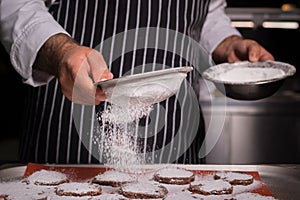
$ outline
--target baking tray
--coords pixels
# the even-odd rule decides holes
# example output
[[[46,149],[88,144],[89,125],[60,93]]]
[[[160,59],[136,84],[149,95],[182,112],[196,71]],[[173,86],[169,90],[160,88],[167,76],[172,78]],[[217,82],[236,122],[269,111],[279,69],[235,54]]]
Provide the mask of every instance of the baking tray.
[[[277,165],[210,165],[204,164],[202,165],[175,165],[177,166],[192,170],[212,171],[222,170],[235,171],[254,172],[258,172],[260,177],[262,181],[273,195],[277,198],[281,200],[296,200],[300,199],[300,192],[299,188],[300,184],[300,165],[295,164]],[[20,180],[27,174],[32,173],[33,168],[27,168],[27,166],[14,166],[10,165],[9,167],[4,169],[0,170],[0,181],[15,181]],[[101,165],[30,165],[35,166],[35,170],[40,168],[57,167],[67,168],[71,169],[84,170],[88,171],[91,169],[98,171],[108,169],[108,167]],[[157,169],[162,167],[166,165],[161,164],[159,165],[140,166],[146,169]],[[91,176],[92,174],[88,175]]]
[[[42,169],[52,170],[64,172],[69,177],[70,181],[85,181],[89,180],[96,175],[105,171],[112,169],[108,166],[98,165],[45,165],[30,163],[26,166],[17,167],[5,169],[0,171],[0,176],[2,181],[6,181],[19,180],[30,175],[31,174]],[[242,186],[236,186],[234,190],[236,193],[251,192],[258,193],[267,196],[276,196],[272,194],[268,187],[262,180],[258,171],[252,171],[256,168],[249,169],[225,168],[213,166],[209,167],[206,164],[205,166],[199,165],[175,165],[184,168],[194,171],[195,174],[201,176],[209,175],[213,175],[216,171],[221,170],[234,171],[238,172],[242,172],[250,174],[254,177],[254,185],[249,188]],[[140,169],[139,173],[144,173],[141,175],[144,175],[152,177],[153,172],[158,169],[167,166],[176,166],[168,164],[169,165],[146,165],[135,169]],[[108,190],[111,192],[113,190]]]

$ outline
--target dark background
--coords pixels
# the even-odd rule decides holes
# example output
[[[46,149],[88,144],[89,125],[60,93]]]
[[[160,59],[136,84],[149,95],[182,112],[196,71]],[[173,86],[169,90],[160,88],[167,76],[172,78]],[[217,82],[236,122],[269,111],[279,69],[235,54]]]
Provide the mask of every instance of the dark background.
[[[228,7],[267,7],[280,8],[283,4],[288,3],[294,4],[297,6],[298,6],[300,1],[298,0],[227,0]]]
[[[22,83],[21,77],[18,75],[10,63],[9,56],[2,45],[0,45],[0,87],[1,95],[0,102],[1,110],[0,125],[1,129],[0,134],[0,164],[7,160],[11,161],[17,160],[18,146],[19,131],[21,124],[21,116],[23,112],[24,92],[24,86]]]

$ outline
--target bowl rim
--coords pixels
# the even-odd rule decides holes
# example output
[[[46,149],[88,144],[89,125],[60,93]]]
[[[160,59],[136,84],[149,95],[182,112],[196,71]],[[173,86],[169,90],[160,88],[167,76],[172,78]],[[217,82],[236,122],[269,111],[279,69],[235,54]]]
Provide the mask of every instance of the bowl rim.
[[[169,76],[173,74],[177,74],[179,73],[186,74],[194,69],[190,66],[183,66],[181,67],[167,68],[163,69],[146,72],[134,74],[132,75],[125,75],[118,78],[115,78],[94,83],[94,85],[100,86],[102,89],[107,90],[108,88],[112,88],[119,84],[124,85],[130,83],[138,82],[142,80],[151,80],[158,77]]]
[[[238,62],[230,63],[223,63],[216,65],[212,66],[207,69],[202,73],[202,77],[207,80],[220,84],[229,85],[254,85],[265,84],[278,81],[289,77],[294,75],[296,72],[296,68],[292,65],[291,64],[279,61],[260,61],[256,62],[244,61],[236,61]],[[283,69],[278,66],[285,66],[285,68],[289,69],[286,71],[282,70],[286,73],[280,77],[266,80],[254,81],[238,82],[234,82],[221,80],[217,79],[210,74],[220,67],[230,66],[228,67],[233,67],[237,66],[241,67],[256,67],[260,65],[263,65],[265,69],[266,68],[268,67],[279,69]]]

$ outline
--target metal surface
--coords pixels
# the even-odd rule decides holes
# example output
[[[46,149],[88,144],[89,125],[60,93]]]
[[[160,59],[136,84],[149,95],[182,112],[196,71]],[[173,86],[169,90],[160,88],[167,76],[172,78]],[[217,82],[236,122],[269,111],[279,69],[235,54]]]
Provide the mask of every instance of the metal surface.
[[[26,168],[26,166],[14,166],[16,167],[11,167],[0,170],[0,181],[3,182],[10,181],[14,181],[21,180]]]
[[[300,165],[288,164],[290,165],[181,165],[184,167],[189,169],[202,170],[220,170],[243,171],[258,171],[263,183],[265,183],[272,193],[277,199],[284,200],[296,200],[300,199],[300,192],[299,188],[300,184]],[[5,166],[9,168],[7,168],[0,170],[0,180],[4,181],[11,180],[20,180],[25,172],[26,166],[19,166],[15,167],[9,166]],[[161,167],[161,165],[152,165],[148,166],[142,166],[148,168],[154,168]],[[101,167],[101,165],[87,165],[90,166]],[[85,165],[77,165],[81,167]],[[68,164],[64,166],[69,166]],[[75,167],[76,165],[71,165]]]
[[[99,87],[106,92],[107,101],[111,103],[116,104],[121,106],[125,106],[138,104],[149,105],[160,102],[164,100],[177,93],[180,87],[182,82],[186,77],[188,72],[192,71],[194,67],[181,67],[171,68],[165,69],[142,73],[131,75],[127,75],[122,77],[109,80],[101,81],[94,84]]]
[[[283,91],[271,97],[256,101],[239,101],[228,98],[225,107],[220,98],[214,97],[214,102],[213,109],[209,100],[201,101],[201,107],[204,114],[206,128],[213,124],[212,120],[220,116],[224,115],[224,110],[226,110],[225,122],[222,128],[222,132],[216,144],[211,152],[210,151],[206,159],[208,164],[272,164],[283,163],[300,164],[300,142],[299,138],[300,130],[300,94]],[[218,104],[219,99],[221,102]]]
[[[238,100],[257,100],[268,97],[274,94],[282,85],[285,79],[295,74],[296,72],[296,68],[290,64],[276,61],[255,62],[241,61],[243,62],[228,63],[224,63],[217,65],[211,67],[204,71],[203,78],[207,80],[212,81],[221,92],[228,97]],[[276,77],[272,78],[267,77],[261,80],[245,81],[240,82],[223,80],[219,76],[235,68],[268,68],[279,69],[283,71],[283,75]]]
[[[231,84],[215,84],[218,89],[225,95],[233,99],[240,100],[257,100],[265,98],[270,96],[277,92],[278,90],[282,85],[284,81],[285,80],[278,80],[276,81],[267,83],[259,84],[250,84],[246,85],[242,84],[243,85]]]

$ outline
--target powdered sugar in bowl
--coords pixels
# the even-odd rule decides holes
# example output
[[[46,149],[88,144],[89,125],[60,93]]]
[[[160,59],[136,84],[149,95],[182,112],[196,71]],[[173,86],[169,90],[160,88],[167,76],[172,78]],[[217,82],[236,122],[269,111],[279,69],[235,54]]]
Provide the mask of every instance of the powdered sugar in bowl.
[[[243,61],[240,62],[230,63],[224,63],[217,65],[211,67],[204,71],[203,78],[213,82],[220,91],[225,95],[233,99],[242,100],[256,100],[271,96],[281,87],[285,79],[295,74],[297,68],[287,63],[276,61],[255,62]]]

